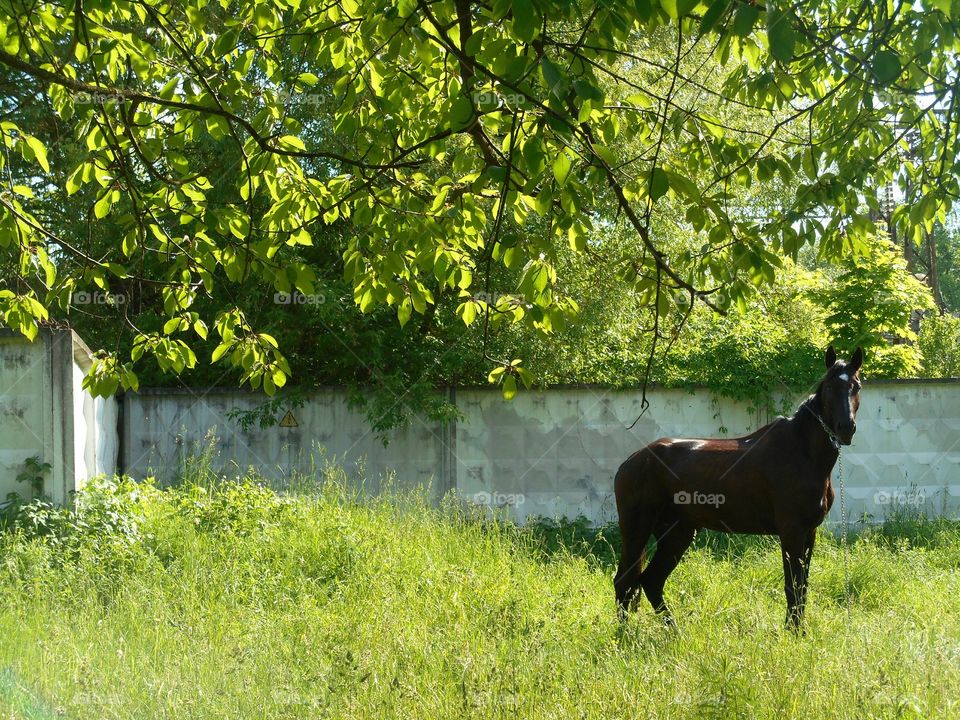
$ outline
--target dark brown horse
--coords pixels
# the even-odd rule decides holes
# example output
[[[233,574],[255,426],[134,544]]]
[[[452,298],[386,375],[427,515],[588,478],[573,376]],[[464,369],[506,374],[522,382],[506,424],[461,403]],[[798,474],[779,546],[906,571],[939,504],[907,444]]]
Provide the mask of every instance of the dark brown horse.
[[[807,398],[792,417],[778,419],[747,436],[734,439],[659,439],[634,454],[621,465],[615,478],[615,494],[622,540],[621,559],[614,582],[618,608],[623,617],[641,588],[655,609],[672,623],[663,595],[664,584],[701,527],[723,532],[778,535],[781,543],[787,606],[787,624],[798,629],[803,617],[809,569],[817,527],[824,521],[835,499],[830,476],[842,445],[850,445],[854,434],[861,386],[858,374],[864,358],[858,347],[849,362],[838,361],[832,346],[825,353],[826,372],[813,395]],[[650,535],[656,539],[656,549],[646,569],[641,567]]]

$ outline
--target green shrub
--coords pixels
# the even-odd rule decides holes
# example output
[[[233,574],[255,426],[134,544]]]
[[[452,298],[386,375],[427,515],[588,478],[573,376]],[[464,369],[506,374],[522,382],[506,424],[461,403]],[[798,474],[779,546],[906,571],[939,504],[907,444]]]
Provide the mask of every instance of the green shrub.
[[[960,378],[960,316],[929,314],[922,319],[920,328],[918,345],[922,354],[922,376],[936,378]]]
[[[882,233],[870,239],[867,253],[863,255],[851,254],[840,263],[840,272],[831,282],[811,296],[823,307],[831,339],[840,353],[846,355],[860,345],[865,352],[864,372],[870,377],[916,377],[920,370],[922,356],[911,322],[914,312],[934,309],[934,302],[929,288],[909,272],[906,261],[896,246]]]
[[[157,499],[159,491],[149,482],[137,482],[127,477],[122,478],[99,476],[88,481],[82,490],[76,493],[72,506],[61,507],[41,497],[27,502],[13,502],[7,511],[7,530],[27,540],[37,540],[53,548],[69,552],[78,550],[81,545],[116,548],[136,545],[140,540],[146,507]]]

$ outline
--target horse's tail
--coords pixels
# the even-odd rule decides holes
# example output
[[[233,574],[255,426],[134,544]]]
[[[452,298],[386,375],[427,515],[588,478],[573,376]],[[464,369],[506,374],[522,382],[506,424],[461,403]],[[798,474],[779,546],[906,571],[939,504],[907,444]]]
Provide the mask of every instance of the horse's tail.
[[[656,519],[660,512],[659,492],[656,487],[655,469],[650,468],[649,452],[656,452],[651,445],[630,457],[622,464],[615,475],[614,488],[621,538],[625,552],[642,566],[646,562],[647,546],[650,537],[653,532]]]
[[[646,561],[646,548],[652,529],[652,521],[649,516],[652,509],[645,500],[646,463],[639,453],[627,459],[617,471],[614,481],[614,491],[618,515],[621,543],[620,559],[614,581],[614,586],[619,610],[622,618],[641,589],[641,574]]]
[[[646,559],[647,538],[638,537],[643,531],[643,524],[642,520],[644,513],[642,486],[644,482],[643,471],[644,462],[636,453],[621,465],[613,481],[613,493],[617,503],[617,519],[620,526],[620,539],[624,553],[632,556],[634,560],[639,559],[641,566]]]

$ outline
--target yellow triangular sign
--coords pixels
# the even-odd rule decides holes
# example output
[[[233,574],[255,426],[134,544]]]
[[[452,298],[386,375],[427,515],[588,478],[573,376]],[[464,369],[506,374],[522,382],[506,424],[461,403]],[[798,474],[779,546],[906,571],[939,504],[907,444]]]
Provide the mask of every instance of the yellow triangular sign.
[[[282,419],[280,420],[279,425],[281,427],[298,427],[298,423],[293,415],[291,411],[288,410]]]

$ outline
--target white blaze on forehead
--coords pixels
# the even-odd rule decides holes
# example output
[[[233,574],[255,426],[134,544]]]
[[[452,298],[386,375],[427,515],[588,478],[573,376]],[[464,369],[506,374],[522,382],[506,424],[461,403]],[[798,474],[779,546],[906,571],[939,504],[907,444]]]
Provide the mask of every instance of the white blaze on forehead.
[[[849,375],[845,373],[841,373],[838,377],[842,380],[844,381],[848,381],[849,379]]]

